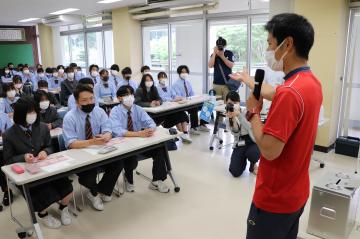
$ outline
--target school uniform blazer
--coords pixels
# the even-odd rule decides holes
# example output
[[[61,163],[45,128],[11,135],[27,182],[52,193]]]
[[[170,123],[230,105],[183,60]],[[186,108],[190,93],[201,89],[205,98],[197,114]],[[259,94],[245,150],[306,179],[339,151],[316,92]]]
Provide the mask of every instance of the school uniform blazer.
[[[61,117],[59,115],[56,108],[52,106],[48,106],[50,107],[43,113],[40,112],[40,118],[41,122],[43,122],[47,124],[51,123],[53,129],[54,128],[62,127],[62,123],[63,121]]]
[[[154,87],[155,89],[155,96],[153,97],[151,97],[151,92],[146,92],[144,95],[143,89],[140,87],[136,90],[135,95],[135,104],[136,104],[142,107],[150,107],[153,100],[160,101],[160,104],[164,103],[163,102],[162,98],[160,97],[156,87]]]
[[[61,87],[60,98],[61,104],[66,106],[69,96],[73,94],[73,92],[75,89],[77,83],[74,79],[74,81],[72,81],[65,80],[61,82]]]
[[[19,162],[25,162],[25,154],[30,153],[34,155],[35,157],[38,156],[39,152],[44,151],[49,155],[53,153],[53,149],[51,139],[50,132],[46,124],[42,123],[32,124],[32,134],[31,138],[25,135],[24,130],[18,125],[14,125],[6,131],[3,135],[3,156],[5,164],[11,164]]]

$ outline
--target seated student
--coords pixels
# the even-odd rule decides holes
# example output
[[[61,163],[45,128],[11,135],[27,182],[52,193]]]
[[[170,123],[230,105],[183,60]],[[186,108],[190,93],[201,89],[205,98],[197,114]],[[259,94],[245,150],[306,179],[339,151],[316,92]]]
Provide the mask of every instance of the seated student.
[[[42,64],[36,64],[36,69],[35,70],[39,69],[43,69],[43,68]]]
[[[95,99],[92,88],[83,84],[78,84],[75,90],[74,95],[77,105],[77,107],[73,109],[65,115],[63,123],[63,134],[66,147],[70,149],[76,149],[83,148],[94,145],[103,145],[112,138],[112,133],[110,121],[104,110],[96,106],[94,102]],[[109,202],[112,198],[111,196],[115,185],[121,172],[124,163],[120,160],[101,167],[106,170],[100,181],[97,184],[97,176],[99,169],[93,169],[79,173],[79,183],[91,191],[86,195],[95,209],[100,211],[104,210],[103,202]]]
[[[38,88],[36,87],[38,87],[38,83],[40,80],[48,82],[48,78],[47,78],[43,69],[44,68],[38,68],[37,70],[37,74],[35,76],[35,82],[36,84],[34,86],[34,90],[35,92]]]
[[[227,109],[226,118],[225,122],[228,129],[230,130],[234,137],[234,141],[233,150],[230,163],[229,170],[234,177],[238,177],[241,176],[245,169],[247,164],[248,159],[250,163],[249,171],[256,175],[258,170],[257,163],[260,157],[260,152],[255,142],[255,139],[252,130],[251,123],[246,120],[246,111],[242,112],[240,106],[240,97],[238,93],[234,91],[230,91],[226,96],[226,101],[227,107],[232,109]]]
[[[5,66],[3,75],[1,75],[1,81],[4,85],[4,83],[8,83],[12,82],[12,79],[13,75],[8,67],[6,67]]]
[[[11,62],[10,61],[7,65],[8,68],[12,77],[17,74],[17,72],[15,68],[13,63]]]
[[[130,86],[121,86],[117,92],[118,99],[121,103],[113,108],[110,114],[110,121],[114,137],[151,137],[156,129],[156,124],[144,110],[140,106],[134,105],[134,89]],[[152,150],[143,154],[146,155],[144,156],[153,158],[153,179],[148,188],[164,193],[168,193],[170,190],[168,186],[164,183],[167,177],[167,172],[166,165],[164,160],[165,156],[161,150]],[[133,170],[137,167],[138,162],[136,157],[132,157],[124,160],[124,166],[126,182],[126,190],[129,192],[134,192]]]
[[[46,160],[48,156],[53,152],[50,133],[48,127],[44,124],[39,122],[37,107],[32,97],[25,96],[18,100],[14,107],[14,125],[4,133],[3,137],[4,145],[4,150],[3,155],[6,164],[25,162],[30,164],[39,160]],[[68,208],[69,202],[72,196],[73,189],[69,178],[61,178],[56,180],[30,188],[30,194],[34,209],[43,224],[47,227],[54,229],[58,228],[62,225],[70,225],[72,221]],[[47,208],[54,203],[60,203],[59,207],[61,220],[59,220],[47,212]]]
[[[192,141],[189,135],[188,134],[188,118],[187,114],[183,111],[184,112],[179,112],[172,115],[172,117],[166,117],[166,118],[163,125],[165,128],[169,128],[174,126],[175,125],[180,132],[183,132],[183,135],[181,137],[182,141],[186,143],[191,143]],[[181,97],[172,97],[171,92],[171,88],[166,85],[168,80],[167,76],[165,72],[159,72],[158,77],[159,83],[157,87],[158,92],[163,101],[168,102],[172,101],[173,102],[177,102],[183,100],[183,98]]]
[[[50,105],[50,101],[48,95],[48,93],[42,90],[38,90],[34,95],[35,103],[39,106],[40,110],[39,114],[40,120],[41,122],[46,123],[50,131],[51,130],[57,128],[61,128],[62,126],[62,119],[59,115],[56,108],[55,107]]]
[[[21,63],[20,62],[17,66],[17,67],[15,71],[16,74],[14,75],[18,75],[22,76],[22,73],[24,65]]]
[[[130,67],[124,67],[126,68],[122,69],[122,78],[119,83],[118,88],[124,85],[129,85],[136,91],[138,87],[138,83],[131,79],[132,75],[132,71]]]
[[[73,94],[73,92],[76,86],[77,82],[75,81],[74,80],[74,69],[70,67],[67,67],[65,71],[66,73],[66,79],[61,82],[60,100],[62,105],[67,106],[68,99],[71,94]]]
[[[83,78],[87,76],[82,72],[82,68],[79,66],[76,67],[76,72],[75,77],[77,81],[78,81]]]
[[[52,68],[52,78],[50,78],[49,83],[49,89],[52,90],[60,90],[61,86],[61,82],[65,79],[62,77],[66,77],[63,75],[61,78],[60,73],[59,73],[57,68]],[[62,69],[61,67],[59,71],[62,71]]]
[[[50,80],[53,76],[53,69],[51,67],[47,67],[45,70],[45,75],[47,79],[48,83],[50,83]]]
[[[74,95],[75,94],[73,94],[69,96],[67,107],[68,107],[68,111],[69,111],[77,107],[76,101]],[[94,83],[92,79],[88,77],[86,77],[79,80],[78,84],[83,84],[87,85],[92,88],[94,88]],[[98,102],[95,97],[95,105],[98,106],[99,106]]]
[[[116,96],[116,89],[115,85],[111,82],[109,82],[109,74],[107,70],[106,69],[102,69],[100,72],[100,82],[99,80],[97,84],[95,84],[94,91],[95,97],[98,102],[103,101],[112,101]]]
[[[176,96],[183,97],[190,97],[195,95],[194,91],[193,91],[191,83],[188,79],[189,79],[189,69],[186,65],[182,65],[177,68],[177,72],[179,76],[179,79],[172,85],[171,94],[176,97]],[[207,122],[203,120],[200,120],[200,127],[199,124],[198,110],[196,109],[195,109],[193,110],[188,111],[190,115],[191,126],[190,133],[194,135],[199,135],[199,131],[209,132],[210,131],[208,127],[206,126]]]
[[[65,67],[62,65],[58,65],[56,69],[57,69],[58,75],[57,77],[62,79],[62,81],[66,79]]]
[[[56,108],[57,109],[61,108],[61,106],[56,97],[52,92],[49,92],[48,87],[48,82],[44,80],[40,80],[38,83],[38,91],[45,91],[47,93],[49,101],[50,101],[50,105]]]
[[[5,206],[9,206],[10,200],[14,199],[13,198],[13,195],[11,189],[10,192],[10,197],[9,197],[7,184],[5,175],[0,169],[0,186],[4,194],[3,197],[2,204]],[[3,113],[0,113],[0,137],[1,137],[3,133],[13,125],[12,121],[10,119],[7,114]],[[1,150],[0,155],[0,168],[5,165],[3,158],[3,154]]]
[[[15,75],[12,80],[15,87],[16,95],[18,97],[20,97],[26,95],[23,90],[23,86],[22,79],[20,75]]]
[[[141,72],[143,75],[146,74],[151,74],[150,67],[146,65],[141,67]]]
[[[5,96],[0,102],[0,112],[2,112],[8,114],[11,119],[14,111],[13,108],[13,107],[19,98],[20,97],[16,97],[16,93],[15,88],[13,83],[9,83],[9,84],[4,85],[4,92]]]
[[[149,74],[144,74],[141,81],[139,88],[136,90],[135,97],[135,104],[136,104],[142,107],[154,107],[159,106],[162,104],[162,100],[154,84],[153,77]]]
[[[99,81],[100,83],[99,69],[98,65],[92,64],[91,66],[90,64],[89,71],[89,76],[93,81],[95,86]]]
[[[23,90],[25,94],[32,94],[34,90],[34,88],[36,84],[36,80],[34,74],[30,72],[29,67],[25,64],[23,68],[22,75]]]
[[[116,89],[119,87],[119,82],[120,84],[121,79],[119,75],[120,73],[120,69],[118,65],[117,64],[113,64],[110,68],[109,82],[111,82],[115,85]]]

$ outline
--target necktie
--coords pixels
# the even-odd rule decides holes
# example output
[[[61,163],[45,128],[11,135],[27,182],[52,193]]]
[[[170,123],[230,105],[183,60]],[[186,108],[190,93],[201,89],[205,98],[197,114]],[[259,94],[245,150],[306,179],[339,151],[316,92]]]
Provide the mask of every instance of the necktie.
[[[167,92],[167,87],[164,87],[163,90],[165,92]]]
[[[131,115],[131,111],[130,110],[126,113],[128,114],[127,127],[128,131],[134,131],[133,128],[133,123]]]
[[[85,132],[86,140],[92,139],[93,137],[92,129],[90,121],[90,117],[88,114],[86,117],[85,128]]]
[[[24,131],[25,135],[29,138],[33,137],[32,136],[32,131],[30,129],[26,129],[28,130]]]
[[[186,81],[184,79],[184,87],[186,95],[186,97],[189,97],[189,94],[188,89],[186,85]]]

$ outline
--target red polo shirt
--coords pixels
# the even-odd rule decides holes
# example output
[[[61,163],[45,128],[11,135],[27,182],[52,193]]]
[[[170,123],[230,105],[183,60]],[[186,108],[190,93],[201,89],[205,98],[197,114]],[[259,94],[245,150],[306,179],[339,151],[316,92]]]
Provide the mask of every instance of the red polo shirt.
[[[261,155],[253,202],[255,206],[266,211],[276,213],[292,213],[297,211],[306,204],[309,194],[309,166],[317,131],[318,125],[319,113],[323,98],[322,93],[321,84],[313,74],[308,67],[301,67],[289,73],[285,78],[285,83],[277,88],[272,103],[267,120],[263,129],[264,134],[271,135],[285,143],[283,150],[279,157],[271,161],[268,160]]]

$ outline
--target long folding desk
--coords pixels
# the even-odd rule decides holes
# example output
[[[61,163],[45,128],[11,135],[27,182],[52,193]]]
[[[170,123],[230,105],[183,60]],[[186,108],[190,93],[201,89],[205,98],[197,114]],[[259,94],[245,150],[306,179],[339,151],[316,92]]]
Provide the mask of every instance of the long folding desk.
[[[26,171],[22,174],[16,174],[11,169],[11,165],[4,166],[1,168],[10,182],[22,187],[36,235],[38,239],[43,239],[44,237],[37,221],[30,195],[30,189],[41,184],[94,168],[104,165],[151,150],[156,149],[162,150],[166,156],[164,160],[166,164],[168,174],[174,184],[175,192],[179,192],[180,189],[172,172],[171,164],[166,145],[166,141],[171,140],[179,135],[170,135],[167,129],[161,128],[157,128],[153,137],[145,138],[122,138],[121,140],[115,141],[114,145],[118,149],[107,154],[98,154],[97,152],[100,147],[93,147],[82,149],[73,149],[50,155],[50,157],[61,156],[67,157],[68,159],[40,169],[40,172],[32,175]],[[25,168],[26,163],[17,163],[21,166]]]

